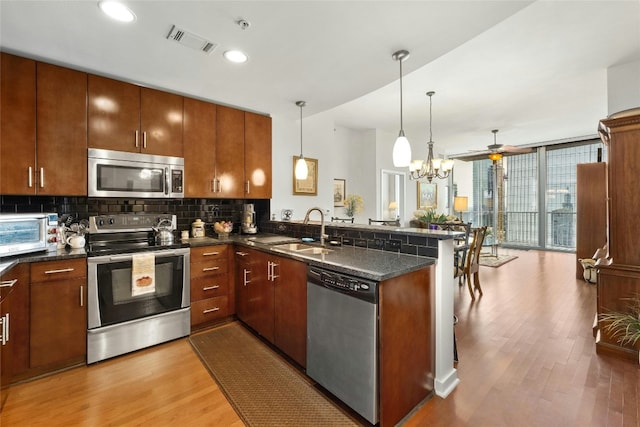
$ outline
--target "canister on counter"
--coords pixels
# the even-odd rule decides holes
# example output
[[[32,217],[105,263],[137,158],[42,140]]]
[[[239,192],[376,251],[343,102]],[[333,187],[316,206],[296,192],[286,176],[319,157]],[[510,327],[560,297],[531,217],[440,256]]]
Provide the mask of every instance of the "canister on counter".
[[[202,220],[198,218],[192,224],[192,236],[193,238],[197,238],[204,237],[205,235],[205,224]]]

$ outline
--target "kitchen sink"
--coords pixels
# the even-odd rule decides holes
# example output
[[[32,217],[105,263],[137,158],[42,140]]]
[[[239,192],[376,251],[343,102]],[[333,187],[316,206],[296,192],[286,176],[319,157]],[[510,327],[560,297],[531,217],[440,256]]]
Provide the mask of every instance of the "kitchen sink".
[[[297,253],[306,254],[327,254],[334,251],[325,248],[314,246],[298,243],[290,243],[286,244],[274,245],[273,248]]]

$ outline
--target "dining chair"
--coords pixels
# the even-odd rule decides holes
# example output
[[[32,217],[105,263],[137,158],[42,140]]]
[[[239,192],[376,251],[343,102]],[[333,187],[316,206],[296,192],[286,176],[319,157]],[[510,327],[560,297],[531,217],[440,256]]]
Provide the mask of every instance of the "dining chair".
[[[467,284],[472,300],[475,300],[475,290],[479,291],[481,297],[483,293],[480,283],[479,272],[479,259],[482,248],[483,241],[486,234],[487,226],[473,229],[473,238],[468,250],[467,261],[464,270],[464,274],[466,278]],[[473,285],[471,280],[473,275]]]
[[[354,223],[354,217],[347,218],[331,217],[331,222],[335,222],[350,223]]]

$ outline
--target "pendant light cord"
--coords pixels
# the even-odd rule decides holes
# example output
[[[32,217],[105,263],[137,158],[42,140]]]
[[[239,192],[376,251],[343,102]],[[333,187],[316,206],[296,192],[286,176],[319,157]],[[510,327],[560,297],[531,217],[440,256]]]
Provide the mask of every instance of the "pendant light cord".
[[[297,101],[296,104],[300,109],[300,158],[303,158],[303,140],[302,115],[302,108],[306,105],[306,101]]]
[[[403,126],[403,80],[402,76],[403,76],[402,66],[403,58],[399,58],[400,66],[400,115],[401,127],[400,131],[402,135],[404,135]]]

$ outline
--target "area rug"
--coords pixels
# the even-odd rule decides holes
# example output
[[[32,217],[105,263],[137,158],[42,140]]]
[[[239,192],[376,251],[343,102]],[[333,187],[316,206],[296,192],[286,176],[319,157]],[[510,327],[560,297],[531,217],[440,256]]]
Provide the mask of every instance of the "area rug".
[[[231,323],[200,334],[190,336],[190,343],[246,426],[334,426],[338,427],[359,425],[312,386],[310,380],[284,361],[280,356],[248,331],[240,323]]]
[[[507,255],[503,255],[493,256],[488,254],[486,255],[481,254],[479,258],[479,264],[482,266],[495,267],[499,267],[517,258],[517,256]]]

